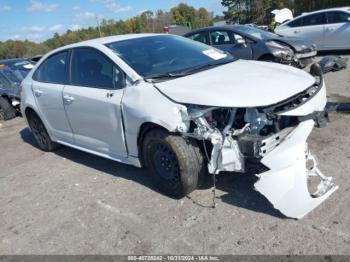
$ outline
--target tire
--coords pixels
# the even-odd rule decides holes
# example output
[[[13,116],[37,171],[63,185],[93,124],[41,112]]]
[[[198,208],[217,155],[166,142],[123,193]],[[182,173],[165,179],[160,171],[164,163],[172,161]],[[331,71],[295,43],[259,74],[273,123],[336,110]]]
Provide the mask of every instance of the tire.
[[[31,130],[34,137],[40,149],[46,152],[51,152],[58,148],[59,146],[58,144],[52,141],[43,123],[36,113],[32,112],[31,111],[28,115],[27,119]]]
[[[12,119],[16,117],[16,111],[14,107],[12,107],[12,106],[6,98],[2,97],[0,97],[0,120],[2,120],[4,121]]]
[[[184,138],[180,136],[171,134],[165,130],[159,129],[152,129],[145,137],[142,151],[146,167],[150,170],[152,176],[155,183],[162,192],[172,197],[179,199],[187,195],[196,189],[200,184],[205,174],[205,170],[204,159],[197,145],[193,140]]]

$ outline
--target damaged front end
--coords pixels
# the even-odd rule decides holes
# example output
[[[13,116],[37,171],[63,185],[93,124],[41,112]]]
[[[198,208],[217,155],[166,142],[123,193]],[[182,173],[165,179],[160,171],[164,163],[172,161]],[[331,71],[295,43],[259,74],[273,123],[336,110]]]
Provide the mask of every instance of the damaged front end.
[[[187,105],[187,118],[183,116],[186,128],[182,127],[180,131],[186,136],[194,138],[203,142],[203,151],[207,155],[209,173],[214,174],[224,171],[233,172],[250,173],[254,172],[259,179],[255,184],[255,189],[265,196],[275,207],[288,217],[300,219],[316,207],[333,193],[338,187],[333,182],[333,178],[324,176],[318,168],[315,158],[308,149],[306,141],[314,126],[321,127],[325,126],[327,122],[327,113],[323,111],[326,103],[326,94],[325,87],[321,75],[313,86],[287,100],[272,106],[253,108],[228,108],[206,107]],[[308,177],[318,177],[320,182],[315,193],[310,193],[308,187]],[[262,167],[258,171],[255,167]]]

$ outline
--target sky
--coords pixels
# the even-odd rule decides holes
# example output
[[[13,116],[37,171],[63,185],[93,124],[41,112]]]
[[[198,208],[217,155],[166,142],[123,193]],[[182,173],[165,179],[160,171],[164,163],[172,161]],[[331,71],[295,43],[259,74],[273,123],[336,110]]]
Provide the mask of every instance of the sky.
[[[129,18],[139,14],[146,10],[154,11],[160,9],[167,10],[181,2],[186,3],[197,8],[204,7],[216,14],[222,14],[223,8],[220,3],[220,0],[127,0],[0,0],[0,41],[5,41],[9,39],[18,40],[22,40],[27,39],[36,42],[41,42],[53,36],[56,31],[60,34],[64,33],[67,29],[74,30],[91,26],[96,26],[97,21],[96,17],[116,20]]]

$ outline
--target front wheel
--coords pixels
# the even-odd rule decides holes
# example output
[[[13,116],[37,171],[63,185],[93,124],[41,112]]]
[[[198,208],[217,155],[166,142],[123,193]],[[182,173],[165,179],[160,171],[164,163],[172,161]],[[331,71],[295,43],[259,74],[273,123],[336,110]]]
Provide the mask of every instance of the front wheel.
[[[205,168],[203,156],[199,150],[198,145],[193,141],[177,135],[174,135],[162,129],[154,129],[149,132],[145,138],[143,145],[143,155],[146,165],[150,171],[155,182],[159,189],[169,196],[177,198],[181,198],[195,190],[203,179],[205,172]]]

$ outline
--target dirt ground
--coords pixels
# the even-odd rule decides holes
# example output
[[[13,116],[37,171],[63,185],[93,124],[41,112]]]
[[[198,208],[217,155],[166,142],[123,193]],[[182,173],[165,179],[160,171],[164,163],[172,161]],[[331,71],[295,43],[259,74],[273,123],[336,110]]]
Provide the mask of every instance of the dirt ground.
[[[255,178],[248,175],[226,174],[218,177],[217,188],[217,208],[211,208],[212,198],[211,188],[194,191],[189,197],[177,201],[160,194],[153,186],[147,171],[120,164],[69,148],[63,147],[54,153],[44,153],[37,148],[22,118],[18,118],[2,124],[0,133],[0,254],[183,254],[350,254],[350,114],[332,113],[329,127],[322,129],[314,129],[309,141],[311,149],[318,157],[321,169],[327,175],[333,176],[340,188],[327,200],[303,219],[299,221],[285,218],[262,196],[253,189]],[[329,98],[333,101],[350,102],[350,68],[339,72],[326,74]]]

